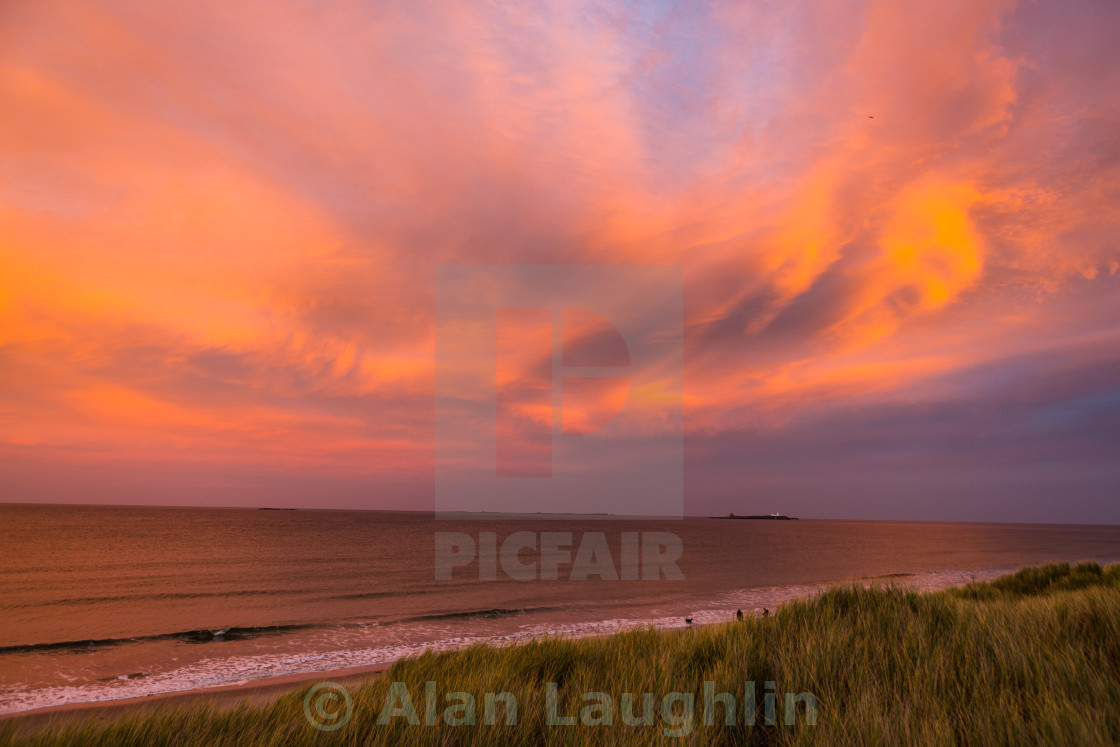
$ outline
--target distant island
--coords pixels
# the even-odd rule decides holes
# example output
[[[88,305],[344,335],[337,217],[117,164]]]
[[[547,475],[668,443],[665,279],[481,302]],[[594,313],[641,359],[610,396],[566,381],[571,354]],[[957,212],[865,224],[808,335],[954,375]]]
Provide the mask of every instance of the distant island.
[[[730,513],[726,516],[708,517],[715,519],[733,519],[756,520],[797,520],[797,517],[790,517],[782,514],[774,513],[767,515],[737,515]]]

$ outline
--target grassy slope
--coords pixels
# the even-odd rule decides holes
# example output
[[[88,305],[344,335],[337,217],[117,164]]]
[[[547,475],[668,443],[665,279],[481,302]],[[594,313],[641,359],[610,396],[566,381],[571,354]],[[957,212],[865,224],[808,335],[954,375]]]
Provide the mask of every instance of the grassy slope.
[[[355,693],[351,722],[332,734],[314,730],[303,717],[303,693],[286,696],[263,708],[244,707],[216,714],[203,708],[128,718],[104,727],[70,726],[67,731],[34,735],[35,744],[602,744],[661,744],[666,723],[657,715],[652,726],[623,726],[616,696],[614,727],[549,727],[544,724],[544,682],[559,682],[562,714],[577,713],[580,694],[587,691],[655,693],[658,699],[672,691],[697,692],[696,720],[690,735],[673,741],[686,744],[805,744],[1111,744],[1120,742],[1120,564],[1034,567],[989,583],[924,595],[899,589],[837,588],[810,600],[791,603],[771,617],[677,632],[638,631],[597,639],[543,641],[500,649],[481,647],[405,660]],[[376,726],[377,715],[392,681],[405,682],[423,718],[424,681],[436,681],[441,695],[454,689],[473,693],[482,707],[482,693],[508,691],[517,696],[521,716],[516,726],[406,726],[401,718],[388,727]],[[816,726],[806,725],[800,715],[795,726],[701,726],[700,692],[705,679],[742,700],[743,681],[755,680],[761,706],[764,681],[775,680],[777,691],[814,692],[819,702]],[[0,744],[14,739],[10,725]]]

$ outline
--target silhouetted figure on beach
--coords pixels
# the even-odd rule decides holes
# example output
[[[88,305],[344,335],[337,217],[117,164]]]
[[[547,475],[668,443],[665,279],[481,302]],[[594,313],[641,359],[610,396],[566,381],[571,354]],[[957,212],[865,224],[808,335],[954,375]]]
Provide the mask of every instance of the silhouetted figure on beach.
[[[693,622],[693,618],[689,617],[690,618],[685,618],[685,620],[686,624],[691,625]]]
[[[770,613],[769,609],[768,608],[764,608],[763,615],[764,617],[768,617]]]
[[[738,611],[737,609],[736,617],[738,621],[742,621],[744,618],[743,612],[740,608]]]

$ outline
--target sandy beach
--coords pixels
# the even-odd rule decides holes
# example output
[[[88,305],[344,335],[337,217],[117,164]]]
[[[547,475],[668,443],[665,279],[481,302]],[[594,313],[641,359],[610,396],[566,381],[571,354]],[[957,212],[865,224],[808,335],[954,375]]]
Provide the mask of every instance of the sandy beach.
[[[248,705],[263,705],[318,682],[330,682],[341,685],[353,693],[364,684],[388,670],[395,662],[385,662],[375,665],[296,673],[281,676],[257,678],[249,681],[134,698],[65,704],[11,714],[0,714],[0,725],[10,722],[17,723],[17,734],[27,735],[55,726],[66,725],[80,721],[98,724],[105,724],[130,715],[144,715],[152,712],[208,706],[218,712]],[[697,630],[707,627],[709,623],[694,623],[688,627]],[[603,638],[610,634],[600,634],[581,638]],[[554,636],[540,636],[536,639],[550,638]]]
[[[393,664],[389,662],[371,666],[294,674],[151,696],[108,701],[78,703],[49,707],[20,713],[0,715],[0,724],[16,722],[18,735],[27,735],[54,726],[65,725],[78,721],[103,724],[131,715],[143,715],[157,710],[164,711],[201,706],[208,706],[216,711],[226,710],[246,705],[262,705],[284,695],[298,691],[313,683],[328,681],[341,685],[353,692],[364,683],[386,671]]]
[[[248,680],[137,697],[71,703],[0,715],[0,725],[12,722],[17,724],[17,735],[30,735],[53,726],[68,725],[79,721],[95,724],[106,724],[126,716],[207,706],[219,712],[247,705],[263,705],[318,682],[332,682],[345,686],[352,694],[363,684],[388,670],[394,662],[390,661],[376,664],[253,678]],[[572,640],[605,638],[618,631],[587,634],[542,634],[518,640],[492,644],[499,647],[524,645],[530,641],[557,638]],[[733,615],[728,614],[715,619],[685,623],[682,617],[676,625],[662,624],[656,627],[663,631],[687,629],[699,631],[712,625],[733,620]],[[828,585],[892,586],[900,581],[888,575],[874,578],[851,578]],[[811,596],[809,586],[771,603],[776,611],[791,599]],[[939,577],[926,589],[956,586],[964,583],[964,578],[950,581]],[[764,617],[763,608],[748,608],[745,612],[748,619]],[[985,578],[995,574],[984,573]]]
[[[772,615],[685,629],[546,640],[538,647],[474,647],[438,653],[436,659],[400,659],[391,684],[379,676],[387,666],[330,670],[140,699],[43,709],[0,720],[0,734],[5,742],[136,744],[319,744],[324,736],[310,727],[338,728],[341,742],[350,744],[547,743],[601,744],[660,743],[666,736],[683,738],[682,744],[738,743],[799,744],[877,743],[890,744],[1116,744],[1117,683],[1100,661],[1110,661],[1120,567],[1083,563],[1029,567],[991,582],[920,594],[889,584],[848,585],[776,610]],[[309,725],[298,689],[327,680],[355,693],[366,682],[371,687],[340,720],[329,710]],[[710,723],[698,716],[707,708],[700,701],[717,695],[733,713]],[[842,662],[852,696],[836,698],[825,679]],[[648,717],[617,723],[615,712],[628,719],[635,692],[651,703]],[[922,684],[900,689],[899,661],[909,661]],[[1048,676],[1015,681],[990,676],[993,671],[1042,671]],[[926,645],[933,631],[951,629],[957,643]],[[497,714],[479,706],[499,688],[504,708]],[[385,703],[407,703],[407,710],[383,721]],[[601,721],[587,711],[588,694],[603,706]],[[1079,625],[1069,626],[1070,610],[1082,610]],[[625,726],[625,731],[581,728],[576,714],[586,727]],[[1009,637],[995,622],[1004,622],[1017,634]],[[947,671],[960,672],[961,679],[936,676]],[[1009,687],[1019,706],[1007,707]],[[427,682],[442,681],[427,695]],[[896,730],[884,738],[883,723]],[[785,693],[779,701],[769,691]]]

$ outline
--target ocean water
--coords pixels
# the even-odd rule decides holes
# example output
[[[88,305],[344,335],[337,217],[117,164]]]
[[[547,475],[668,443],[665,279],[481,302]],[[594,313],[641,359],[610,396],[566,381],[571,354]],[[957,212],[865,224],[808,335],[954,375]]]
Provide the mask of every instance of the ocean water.
[[[429,649],[456,648],[479,640],[500,645],[542,635],[590,635],[649,625],[663,628],[730,619],[738,608],[750,615],[842,582],[897,583],[929,590],[989,578],[1025,565],[1053,561],[1120,561],[1120,527],[820,521],[738,521],[698,518],[671,520],[435,521],[429,513],[0,505],[0,714],[70,703],[109,700],[244,682],[263,677],[377,664]],[[560,580],[479,579],[477,564],[458,570],[450,582],[434,579],[434,532],[496,532],[499,538],[522,531],[603,533],[618,559],[622,532],[670,531],[682,539],[681,580],[583,581]]]

